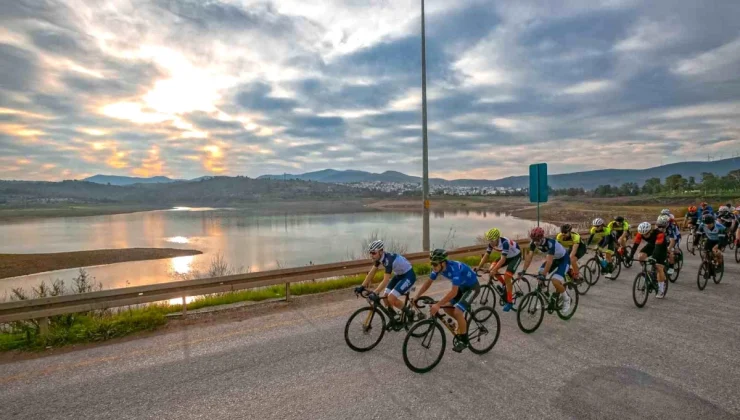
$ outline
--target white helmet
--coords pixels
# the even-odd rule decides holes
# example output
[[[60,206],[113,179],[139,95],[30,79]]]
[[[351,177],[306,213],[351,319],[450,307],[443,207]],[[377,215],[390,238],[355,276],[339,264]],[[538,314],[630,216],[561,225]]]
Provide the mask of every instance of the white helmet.
[[[665,215],[670,216],[670,210],[666,208],[661,211],[661,215]]]
[[[597,218],[593,220],[592,225],[593,226],[600,226],[604,225],[604,220],[601,218]]]
[[[649,233],[652,228],[651,224],[648,222],[643,222],[639,224],[637,229],[640,234],[644,235],[648,233]]]
[[[670,217],[667,215],[663,215],[659,216],[656,222],[656,226],[663,227],[667,226],[668,225],[670,221]]]
[[[721,206],[718,211],[718,213],[727,213],[731,210],[726,206]]]
[[[368,250],[371,251],[375,251],[382,250],[384,249],[384,245],[383,241],[379,240],[375,240],[377,241],[373,241],[369,246]]]

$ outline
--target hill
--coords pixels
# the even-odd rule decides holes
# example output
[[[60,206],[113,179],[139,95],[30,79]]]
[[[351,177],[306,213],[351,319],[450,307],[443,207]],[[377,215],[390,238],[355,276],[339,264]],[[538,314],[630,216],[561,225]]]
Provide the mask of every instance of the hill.
[[[119,186],[138,184],[161,183],[168,183],[177,182],[180,180],[176,180],[163,176],[158,176],[146,178],[123,176],[104,175],[100,174],[84,179],[83,181],[99,184],[107,184]]]
[[[663,182],[667,176],[680,173],[684,178],[694,176],[698,183],[701,179],[701,173],[710,172],[722,177],[733,170],[740,168],[740,157],[708,162],[685,162],[669,164],[661,166],[639,170],[627,169],[611,169],[587,171],[564,174],[550,174],[549,183],[552,188],[578,188],[593,189],[600,185],[608,184],[618,186],[628,182],[632,182],[642,185],[649,178],[660,178]],[[380,174],[354,170],[342,171],[330,169],[319,171],[301,174],[263,175],[257,179],[296,179],[301,180],[333,183],[378,182],[419,183],[421,178],[393,171],[387,171]],[[439,178],[430,178],[431,184],[476,187],[528,188],[529,180],[528,175],[508,177],[496,180],[472,179],[447,180]]]

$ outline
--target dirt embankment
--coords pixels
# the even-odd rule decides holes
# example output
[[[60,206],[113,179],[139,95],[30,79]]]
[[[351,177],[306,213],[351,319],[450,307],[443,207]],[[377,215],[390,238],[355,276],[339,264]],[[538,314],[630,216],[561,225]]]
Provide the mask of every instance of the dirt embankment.
[[[57,270],[109,264],[124,262],[161,259],[202,254],[202,251],[165,248],[129,248],[127,249],[108,249],[89,251],[38,254],[0,254],[0,279]]]

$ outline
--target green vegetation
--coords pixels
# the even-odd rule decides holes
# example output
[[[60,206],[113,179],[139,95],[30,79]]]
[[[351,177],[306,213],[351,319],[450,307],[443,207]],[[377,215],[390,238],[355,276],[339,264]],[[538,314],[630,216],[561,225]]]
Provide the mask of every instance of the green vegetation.
[[[37,321],[26,321],[0,324],[0,351],[17,350],[41,350],[47,347],[57,347],[71,344],[97,342],[125,336],[137,332],[153,330],[167,323],[166,315],[182,311],[182,305],[151,304],[144,307],[132,308],[124,308],[117,311],[106,310],[53,317],[49,318],[49,329],[47,334],[42,335]],[[254,302],[285,297],[285,285],[277,285],[264,288],[217,294],[200,297],[187,304],[187,309],[191,310],[248,301]],[[331,279],[290,284],[290,295],[297,296],[326,292],[360,285],[364,279],[365,274]],[[48,286],[44,283],[33,289],[33,298],[65,294],[64,283],[58,280]],[[78,277],[73,280],[72,293],[88,292],[96,289],[93,279],[82,268]],[[431,270],[430,264],[413,264],[413,270],[420,276],[429,274]],[[218,267],[215,274],[235,271],[224,264],[220,257],[216,257],[213,264]],[[475,267],[480,261],[480,257],[465,257],[458,260]],[[14,289],[12,299],[28,299],[28,296],[22,289]],[[377,284],[382,279],[383,273],[377,273],[374,280]]]

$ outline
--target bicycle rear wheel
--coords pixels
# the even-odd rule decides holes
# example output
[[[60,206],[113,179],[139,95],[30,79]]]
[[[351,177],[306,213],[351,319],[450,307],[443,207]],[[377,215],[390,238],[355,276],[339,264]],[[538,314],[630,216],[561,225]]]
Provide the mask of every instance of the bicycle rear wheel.
[[[633,259],[631,258],[630,257],[632,249],[631,245],[627,245],[624,249],[624,254],[621,256],[622,262],[625,268],[629,268],[631,267],[633,263]]]
[[[694,241],[694,234],[690,233],[687,236],[686,244],[686,248],[688,252],[689,252],[693,255],[695,255],[695,249],[693,241]]]
[[[496,302],[496,296],[498,293],[490,284],[486,284],[481,287],[480,294],[480,298],[477,299],[473,306],[474,310],[485,307],[495,308]]]
[[[591,272],[591,280],[590,285],[593,286],[597,283],[600,277],[601,273],[601,268],[598,259],[595,257],[587,261],[586,265]]]
[[[563,320],[568,320],[572,318],[576,311],[578,306],[579,298],[579,294],[576,289],[575,285],[572,283],[567,283],[564,285],[565,289],[564,293],[568,295],[570,299],[570,306],[568,312],[562,312],[562,307],[559,303],[556,311],[559,318]]]
[[[633,285],[633,300],[635,304],[639,308],[644,307],[649,297],[650,289],[646,273],[642,272],[638,273],[634,280]]]
[[[703,261],[700,266],[697,276],[697,285],[700,290],[704,290],[707,284],[711,272],[709,268],[709,262]]]
[[[674,263],[672,269],[673,267],[674,273],[671,275],[666,276],[671,283],[675,283],[680,273],[682,264],[679,262],[679,258],[682,258],[678,255],[674,255]]]
[[[545,308],[545,302],[539,293],[536,290],[524,296],[517,313],[517,324],[522,331],[526,333],[531,333],[537,330],[541,323],[544,317]]]
[[[713,280],[715,284],[719,284],[722,280],[724,273],[724,262],[721,262],[716,265],[714,272]]]
[[[482,307],[467,316],[468,320],[468,335],[469,347],[472,352],[476,354],[484,354],[490,351],[497,342],[500,334],[500,318],[496,311],[489,307]]]
[[[582,266],[579,271],[580,271],[580,281],[576,283],[576,289],[579,295],[584,295],[587,293],[591,286],[590,281],[591,283],[591,273],[587,266]]]
[[[402,349],[403,357],[404,362],[409,369],[417,373],[426,373],[433,369],[441,360],[444,354],[446,346],[446,337],[442,327],[435,318],[422,321],[414,325],[405,337]]]
[[[384,315],[379,311],[372,307],[363,307],[354,312],[347,321],[344,332],[345,341],[352,350],[359,352],[364,352],[373,349],[383,338],[386,328],[386,321]]]
[[[624,259],[621,257],[615,257],[617,256],[613,257],[612,270],[611,275],[609,278],[613,281],[617,279],[621,272],[622,265],[621,262]]]
[[[531,286],[529,281],[525,276],[519,279],[514,281],[512,285],[512,292],[514,300],[514,310],[518,310],[525,295],[531,292]]]

